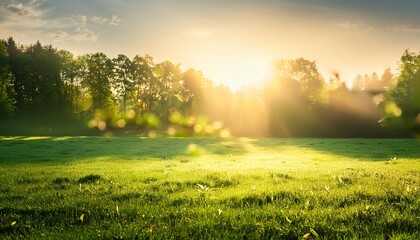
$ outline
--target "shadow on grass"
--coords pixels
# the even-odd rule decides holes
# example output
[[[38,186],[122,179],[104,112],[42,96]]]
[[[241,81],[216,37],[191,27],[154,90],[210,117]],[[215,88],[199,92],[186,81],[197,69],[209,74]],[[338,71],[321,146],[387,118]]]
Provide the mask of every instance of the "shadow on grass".
[[[230,139],[210,138],[155,138],[121,137],[108,138],[100,137],[0,137],[0,163],[62,163],[67,161],[80,160],[98,157],[115,157],[126,160],[139,159],[169,159],[181,156],[195,155],[188,152],[191,145],[200,147],[206,153],[229,156],[246,154],[250,152],[263,151],[281,153],[291,148],[297,149],[295,154],[306,154],[305,150],[312,150],[342,157],[359,158],[370,161],[387,161],[394,158],[420,159],[420,142],[414,139],[258,139],[234,138]]]
[[[99,137],[0,137],[0,163],[27,163],[31,162],[36,163],[62,163],[67,161],[80,160],[96,157],[117,157],[124,160],[139,159],[161,159],[163,160],[181,156],[197,156],[197,148],[201,149],[203,154],[207,153],[221,155],[242,154],[246,154],[250,145],[246,142],[235,140],[229,141],[216,138],[151,138],[129,137],[115,137],[111,138]]]
[[[268,150],[281,152],[283,148],[292,146],[303,150],[313,150],[319,152],[338,156],[339,157],[345,157],[358,158],[370,161],[387,161],[395,158],[420,159],[420,141],[415,139],[405,138],[398,139],[394,138],[375,139],[361,138],[334,139],[314,138],[299,138],[295,139],[258,139],[252,143],[263,149]]]

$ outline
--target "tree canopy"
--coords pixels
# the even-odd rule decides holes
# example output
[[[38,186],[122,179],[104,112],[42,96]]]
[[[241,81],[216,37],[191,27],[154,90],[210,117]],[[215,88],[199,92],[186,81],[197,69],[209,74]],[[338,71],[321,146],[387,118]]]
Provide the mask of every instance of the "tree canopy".
[[[397,78],[397,85],[385,94],[385,99],[382,104],[385,114],[383,121],[382,121],[385,126],[402,127],[414,132],[420,134],[420,54],[416,54],[407,50],[406,50],[402,56],[399,65],[400,73]]]
[[[303,58],[293,59],[279,59],[274,62],[271,78],[261,86],[234,92],[222,85],[217,86],[200,71],[190,68],[183,72],[181,65],[168,61],[156,63],[151,55],[136,55],[131,59],[121,53],[112,59],[103,53],[93,53],[77,56],[66,50],[58,50],[49,45],[43,45],[39,42],[28,46],[19,46],[12,38],[0,41],[0,122],[0,132],[13,133],[12,129],[19,123],[29,128],[36,127],[51,131],[60,126],[71,131],[70,125],[87,126],[101,130],[124,129],[133,131],[147,127],[168,126],[175,122],[194,132],[209,133],[223,125],[236,135],[257,136],[342,136],[395,136],[395,132],[379,127],[378,120],[382,119],[382,126],[401,126],[412,131],[418,131],[419,126],[420,90],[420,56],[406,51],[401,58],[400,73],[394,76],[388,67],[380,77],[377,73],[359,75],[355,79],[352,89],[348,89],[337,73],[328,84],[319,72],[315,62]],[[186,120],[179,120],[182,115]]]

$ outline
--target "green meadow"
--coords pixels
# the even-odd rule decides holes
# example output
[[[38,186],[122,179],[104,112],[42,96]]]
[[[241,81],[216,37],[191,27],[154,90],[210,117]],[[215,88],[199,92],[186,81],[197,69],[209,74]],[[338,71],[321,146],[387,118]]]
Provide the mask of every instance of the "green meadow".
[[[420,239],[420,143],[413,139],[263,139],[241,138],[176,138],[102,137],[0,137],[0,239],[251,239]]]

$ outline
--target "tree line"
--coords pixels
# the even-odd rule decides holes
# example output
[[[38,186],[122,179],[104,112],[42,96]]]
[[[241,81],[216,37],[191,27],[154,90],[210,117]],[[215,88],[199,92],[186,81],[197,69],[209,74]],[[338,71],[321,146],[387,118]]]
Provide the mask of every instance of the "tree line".
[[[170,133],[185,131],[206,134],[220,129],[222,125],[236,135],[296,137],[305,136],[345,137],[352,136],[402,136],[403,132],[384,128],[380,125],[395,126],[417,131],[420,120],[418,92],[412,92],[419,83],[420,56],[406,51],[401,59],[400,74],[395,77],[388,67],[380,78],[377,74],[357,76],[351,89],[345,86],[338,73],[327,82],[318,71],[316,63],[303,58],[277,60],[274,64],[271,77],[259,87],[247,89],[235,93],[223,85],[217,86],[200,72],[191,68],[182,72],[180,65],[167,61],[156,63],[150,55],[137,55],[132,59],[122,54],[110,59],[103,53],[98,53],[75,56],[69,51],[56,49],[49,45],[43,45],[39,42],[28,46],[19,46],[12,38],[0,41],[0,131],[4,134],[24,133],[37,128],[44,134],[70,134],[89,127],[103,131],[116,130],[139,131],[149,128],[171,129]]]
[[[138,55],[131,59],[124,55],[119,55],[115,58],[109,58],[103,53],[88,54],[76,57],[71,52],[64,50],[57,50],[50,45],[44,46],[39,42],[29,46],[18,46],[12,37],[5,41],[1,41],[0,45],[1,69],[2,74],[1,79],[0,111],[2,119],[23,120],[31,120],[24,124],[38,124],[46,126],[59,122],[66,123],[74,121],[85,121],[93,116],[98,115],[106,120],[121,117],[131,111],[140,116],[152,115],[159,119],[168,119],[171,113],[177,111],[185,115],[191,115],[202,96],[204,85],[210,85],[210,81],[204,78],[201,72],[190,69],[184,72],[180,71],[180,65],[167,61],[155,63],[152,57],[148,55],[142,56]]]

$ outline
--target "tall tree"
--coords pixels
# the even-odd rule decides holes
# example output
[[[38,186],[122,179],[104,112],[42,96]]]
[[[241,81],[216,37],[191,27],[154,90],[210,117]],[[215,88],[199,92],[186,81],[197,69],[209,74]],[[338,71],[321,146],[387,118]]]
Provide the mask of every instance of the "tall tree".
[[[184,103],[185,101],[184,107],[184,111],[189,111],[189,114],[192,114],[193,112],[197,113],[199,108],[200,108],[205,100],[206,89],[206,85],[210,85],[208,83],[209,80],[205,79],[202,73],[191,68],[183,73],[182,78],[184,88],[183,95]]]
[[[32,111],[31,102],[32,102],[31,93],[31,88],[34,88],[31,85],[32,59],[29,55],[23,52],[23,47],[18,47],[14,39],[10,37],[7,41],[7,50],[9,55],[9,59],[10,69],[13,75],[13,86],[15,94],[16,106],[16,113],[20,116],[28,115],[27,114]]]
[[[135,109],[138,114],[146,114],[151,113],[153,103],[158,101],[158,94],[156,88],[158,87],[156,75],[154,71],[155,67],[155,64],[152,57],[149,55],[144,56],[136,55],[133,60],[134,74],[134,86],[135,90],[134,97],[134,103]]]
[[[365,82],[363,77],[359,74],[358,74],[354,80],[353,82],[352,89],[354,91],[360,91],[364,90],[365,86]]]
[[[396,85],[395,81],[394,76],[392,73],[390,68],[389,67],[385,69],[381,77],[381,81],[384,87],[384,89],[392,89]]]
[[[82,88],[82,63],[83,61],[81,57],[75,58],[71,52],[64,50],[60,50],[58,53],[60,57],[61,66],[61,70],[60,74],[63,84],[64,97],[70,111],[78,116],[83,112],[87,110],[88,101],[87,92],[86,88]]]
[[[370,76],[366,75],[366,77],[364,85],[364,90],[367,91],[374,93],[379,93],[383,91],[384,91],[384,85],[383,83],[376,72],[373,72]]]
[[[318,71],[315,62],[300,58],[289,60],[277,60],[274,65],[273,76],[265,88],[265,100],[268,108],[270,131],[278,136],[301,136],[310,134],[308,129],[316,114],[315,110],[321,108],[326,102],[327,97],[326,92],[325,83]]]
[[[112,115],[114,113],[113,98],[110,85],[113,74],[113,65],[111,60],[103,53],[97,53],[93,54],[89,54],[82,57],[82,73],[83,79],[82,83],[88,88],[92,99],[91,111],[101,110],[105,112]]]
[[[170,115],[175,109],[179,109],[183,102],[182,96],[183,96],[182,92],[183,88],[182,79],[182,73],[180,69],[180,65],[176,65],[168,61],[164,61],[164,62],[157,64],[155,69],[155,73],[157,77],[158,81],[158,87],[156,90],[158,94],[159,98],[158,105],[155,105],[156,114],[160,115],[164,120],[168,120]]]
[[[295,81],[297,83],[302,95],[310,105],[310,106],[315,107],[321,104],[326,102],[326,95],[325,82],[318,70],[315,62],[302,58],[297,59],[287,60],[276,60],[274,68],[274,77],[275,81],[293,85],[295,84],[289,81]]]
[[[135,88],[135,83],[134,79],[135,75],[135,67],[132,61],[126,56],[121,54],[116,58],[112,59],[113,63],[114,77],[112,82],[112,86],[115,93],[115,96],[120,112],[125,112],[129,108],[131,109],[133,106],[133,99]]]
[[[397,85],[386,94],[383,103],[382,101],[382,106],[386,115],[382,121],[383,124],[389,126],[396,126],[405,128],[416,133],[420,133],[420,53],[418,54],[406,50],[402,56],[399,65],[399,74],[397,78]]]
[[[13,76],[10,70],[9,61],[9,56],[7,50],[6,42],[1,40],[0,43],[0,118],[2,117],[9,116],[13,114],[15,110],[15,104],[13,84],[12,79],[13,81]]]
[[[39,41],[35,44],[30,46],[26,51],[33,61],[31,76],[31,84],[33,88],[31,92],[32,104],[37,110],[37,114],[46,114],[46,117],[58,116],[66,112],[66,109],[63,90],[64,90],[63,83],[61,77],[61,59],[56,49],[55,49],[50,45],[43,47]]]

